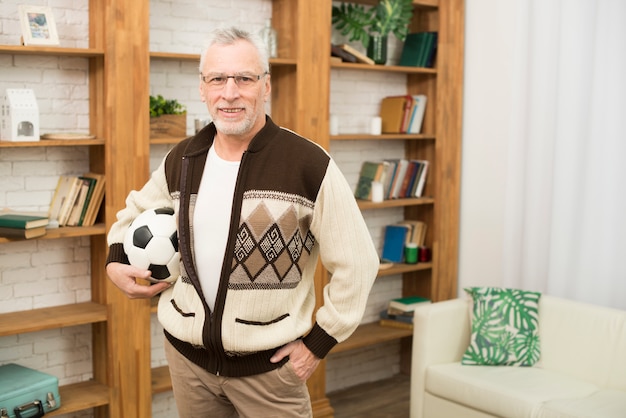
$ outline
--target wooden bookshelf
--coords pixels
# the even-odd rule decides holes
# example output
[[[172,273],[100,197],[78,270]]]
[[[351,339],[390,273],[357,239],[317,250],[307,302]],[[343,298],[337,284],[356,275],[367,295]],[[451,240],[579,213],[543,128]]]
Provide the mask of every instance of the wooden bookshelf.
[[[101,138],[97,138],[95,139],[65,140],[51,140],[29,141],[17,142],[19,141],[0,141],[0,148],[23,148],[46,147],[71,146],[89,146],[104,145],[105,141]]]
[[[61,407],[55,411],[49,412],[45,415],[52,417],[76,412],[107,405],[110,401],[107,386],[91,380],[83,382],[59,387],[59,393],[61,400]]]
[[[11,335],[21,333],[33,332],[64,327],[102,322],[107,321],[107,307],[97,303],[89,302],[53,307],[42,308],[25,311],[0,314],[0,336]]]
[[[345,341],[335,346],[330,353],[334,354],[362,348],[381,343],[396,340],[403,338],[412,336],[412,330],[381,326],[377,321],[359,326],[355,332]]]

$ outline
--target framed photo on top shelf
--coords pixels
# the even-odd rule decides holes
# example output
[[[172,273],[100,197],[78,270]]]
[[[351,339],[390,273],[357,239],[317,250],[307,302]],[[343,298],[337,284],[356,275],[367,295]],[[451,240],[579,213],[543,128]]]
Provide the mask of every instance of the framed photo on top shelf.
[[[18,9],[21,24],[22,36],[22,45],[59,45],[59,40],[53,15],[50,7],[42,6],[20,5]]]

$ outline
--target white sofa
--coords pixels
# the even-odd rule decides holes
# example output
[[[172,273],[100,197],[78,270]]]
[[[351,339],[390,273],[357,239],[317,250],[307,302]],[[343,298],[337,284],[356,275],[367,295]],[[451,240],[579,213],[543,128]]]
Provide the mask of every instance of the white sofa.
[[[626,418],[626,311],[601,307],[542,295],[539,304],[539,323],[541,359],[532,367],[486,366],[461,365],[460,361],[470,341],[470,322],[471,298],[457,299],[420,306],[415,312],[411,376],[411,418],[467,418],[502,417],[519,418],[526,417],[549,418],[581,417]]]

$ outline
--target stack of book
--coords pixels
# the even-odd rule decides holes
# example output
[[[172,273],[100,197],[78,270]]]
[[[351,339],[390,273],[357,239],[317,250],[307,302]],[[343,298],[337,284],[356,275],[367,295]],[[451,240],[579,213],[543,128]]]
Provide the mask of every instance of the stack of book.
[[[389,159],[381,161],[365,161],[362,165],[354,196],[359,199],[368,200],[372,200],[371,185],[373,181],[382,183],[383,187],[383,199],[390,199],[422,197],[428,172],[429,162],[425,160]]]
[[[363,63],[372,65],[376,65],[375,64],[374,60],[368,57],[364,54],[355,48],[347,44],[341,44],[339,45],[331,44],[331,56],[339,58],[342,62],[357,63]]]
[[[406,297],[398,298],[389,301],[387,309],[380,312],[380,317],[379,324],[382,326],[388,326],[398,328],[413,329],[413,322],[414,312],[417,306],[427,303],[431,303],[430,299],[418,296],[410,296]]]
[[[388,262],[397,263],[402,263],[404,259],[404,248],[409,243],[414,243],[418,247],[424,246],[425,237],[427,228],[425,223],[421,221],[405,220],[395,224],[387,225],[385,228],[381,259]]]
[[[0,213],[0,236],[8,238],[16,238],[27,239],[39,237],[45,235],[47,226],[49,222],[47,217],[42,215],[37,214],[17,213],[8,212],[6,213]]]
[[[49,219],[58,222],[58,226],[90,226],[94,224],[104,196],[104,187],[105,179],[104,175],[93,173],[87,173],[81,176],[60,176],[50,207],[48,215]]]
[[[380,107],[380,116],[382,120],[382,133],[388,133],[421,134],[427,99],[426,95],[421,94],[411,95],[387,96],[382,99]]]
[[[419,32],[408,34],[405,40],[400,60],[399,65],[404,66],[408,66],[432,68],[433,67],[436,54],[438,33],[436,32]]]

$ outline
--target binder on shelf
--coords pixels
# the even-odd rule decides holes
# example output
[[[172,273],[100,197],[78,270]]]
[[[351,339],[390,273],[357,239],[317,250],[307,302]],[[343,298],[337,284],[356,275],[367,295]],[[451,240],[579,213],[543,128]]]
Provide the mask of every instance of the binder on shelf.
[[[383,245],[382,256],[381,255],[382,260],[389,261],[395,263],[402,263],[404,256],[404,248],[407,232],[408,234],[408,228],[404,225],[392,224],[385,227],[384,241]]]
[[[379,114],[382,120],[382,133],[406,133],[406,126],[410,118],[409,114],[412,107],[413,97],[409,95],[401,95],[399,96],[388,96],[383,98],[381,102]]]
[[[428,31],[430,32],[418,32],[408,34],[405,40],[402,51],[399,65],[403,66],[420,67],[424,67],[429,68],[433,66],[437,48],[438,36],[438,32]]]

